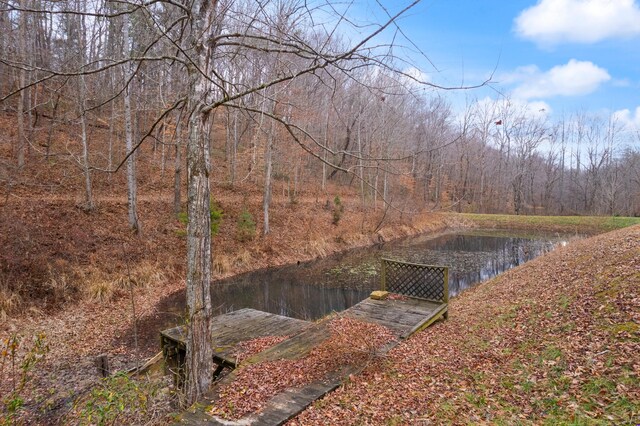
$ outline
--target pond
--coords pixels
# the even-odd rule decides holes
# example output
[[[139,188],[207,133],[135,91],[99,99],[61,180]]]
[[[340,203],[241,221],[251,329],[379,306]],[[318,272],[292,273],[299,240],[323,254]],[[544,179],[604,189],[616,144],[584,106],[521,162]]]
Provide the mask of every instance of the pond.
[[[282,267],[265,269],[239,275],[212,283],[212,300],[216,315],[247,307],[300,319],[315,320],[335,311],[342,311],[368,297],[371,291],[379,289],[380,258],[383,257],[422,264],[449,266],[449,287],[451,296],[455,296],[465,289],[534,258],[551,250],[558,245],[566,244],[567,238],[557,235],[541,235],[533,236],[509,232],[474,231],[476,232],[448,233],[435,236],[422,236],[375,247],[353,250],[323,259]],[[160,308],[162,314],[151,322],[157,330],[158,326],[171,327],[179,323],[185,304],[184,291],[165,300]]]

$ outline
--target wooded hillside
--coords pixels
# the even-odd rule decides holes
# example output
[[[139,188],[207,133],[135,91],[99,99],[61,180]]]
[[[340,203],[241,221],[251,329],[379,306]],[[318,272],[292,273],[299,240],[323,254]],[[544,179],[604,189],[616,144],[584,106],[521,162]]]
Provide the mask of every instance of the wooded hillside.
[[[75,346],[58,348],[60,358],[79,348],[85,355],[110,346],[100,339],[130,327],[129,301],[135,317],[141,313],[150,315],[163,295],[187,287],[187,402],[196,401],[208,387],[208,375],[198,373],[212,370],[209,340],[212,311],[209,287],[213,278],[258,268],[314,258],[347,249],[444,227],[467,219],[438,212],[506,213],[519,215],[640,215],[640,138],[613,116],[576,112],[552,121],[543,109],[536,111],[506,96],[494,101],[471,99],[465,107],[455,106],[446,95],[453,92],[494,85],[490,78],[450,88],[433,83],[400,52],[413,45],[396,23],[420,1],[408,1],[394,12],[377,3],[384,18],[366,21],[350,17],[349,3],[301,0],[0,0],[0,315],[4,332],[11,334],[31,320],[52,330],[59,344],[73,338]],[[88,321],[97,337],[78,330]],[[135,313],[135,297],[145,297]]]

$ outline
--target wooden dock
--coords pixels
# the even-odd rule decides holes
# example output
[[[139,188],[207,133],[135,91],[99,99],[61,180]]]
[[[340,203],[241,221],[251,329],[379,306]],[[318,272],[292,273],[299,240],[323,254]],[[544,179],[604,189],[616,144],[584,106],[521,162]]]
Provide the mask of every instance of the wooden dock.
[[[310,322],[251,309],[241,309],[215,317],[212,323],[212,340],[214,344],[214,362],[219,366],[216,375],[225,367],[236,368],[237,361],[235,353],[240,343],[253,340],[257,338],[272,336],[294,336],[312,324]],[[165,361],[167,365],[167,369],[175,372],[178,378],[184,365],[186,349],[186,326],[181,326],[161,331],[161,344]]]
[[[235,423],[210,415],[200,408],[181,414],[178,424],[243,425],[281,425],[299,413],[316,400],[335,389],[351,374],[358,373],[365,365],[351,365],[336,370],[321,380],[312,382],[301,388],[289,389],[271,399],[261,411],[247,415]],[[377,349],[378,355],[384,354],[412,334],[424,328],[445,315],[448,304],[410,298],[399,300],[374,300],[369,298],[344,311],[340,315],[384,326],[391,330],[396,339],[382,347]],[[312,349],[328,339],[331,333],[327,328],[327,321],[310,324],[303,321],[291,325],[288,332],[277,334],[292,336],[282,342],[245,360],[239,366],[284,359],[299,359],[305,357]],[[232,318],[239,328],[245,330],[256,330],[252,325],[262,312],[247,310],[253,315],[237,315],[230,318],[228,314],[222,316],[228,326]],[[234,379],[232,374],[224,379],[225,383]],[[239,338],[235,337],[230,345],[238,343]],[[282,322],[282,316],[276,320]],[[260,336],[270,335],[265,332]],[[248,333],[244,338],[254,334]],[[215,322],[221,317],[216,317]]]
[[[440,318],[446,316],[448,305],[447,303],[431,301],[422,299],[408,298],[401,300],[376,300],[369,298],[344,311],[344,315],[353,317],[360,320],[377,324],[387,327],[396,333],[399,338],[404,339],[416,332],[427,327]]]
[[[331,336],[327,320],[312,323],[248,309],[242,310],[214,318],[215,361],[222,367],[238,367],[221,381],[220,385],[232,382],[243,366],[287,359],[292,360],[302,359]],[[447,268],[408,264],[383,259],[386,264],[383,269],[382,287],[405,295],[376,300],[369,298],[344,311],[339,315],[386,327],[395,338],[374,350],[377,355],[382,355],[416,332],[447,316],[448,303]],[[181,414],[176,424],[241,425],[259,425],[264,426],[281,425],[295,416],[316,400],[340,386],[346,377],[361,371],[367,364],[358,362],[335,367],[321,379],[300,387],[287,389],[269,400],[259,411],[251,413],[236,421],[219,418],[207,412],[205,408],[215,397],[216,389],[209,400]],[[236,365],[232,355],[234,347],[241,342],[267,336],[289,336],[286,340],[252,356]],[[163,349],[167,355],[183,350],[185,343],[184,329],[179,328],[162,331]],[[414,292],[435,297],[431,299],[412,297]],[[398,270],[395,274],[387,276],[385,270]],[[424,274],[431,274],[436,278],[425,280]],[[419,281],[414,277],[423,274]]]

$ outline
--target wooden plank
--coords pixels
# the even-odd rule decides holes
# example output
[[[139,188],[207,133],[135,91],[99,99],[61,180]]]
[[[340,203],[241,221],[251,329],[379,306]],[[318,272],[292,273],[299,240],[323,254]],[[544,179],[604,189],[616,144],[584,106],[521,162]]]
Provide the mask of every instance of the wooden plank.
[[[409,311],[415,311],[419,313],[431,310],[441,305],[442,302],[435,302],[424,299],[415,299],[400,300],[381,300],[367,299],[359,303],[360,304],[366,303],[367,304],[387,307],[392,308],[398,308]]]
[[[401,330],[410,329],[423,322],[425,318],[429,318],[437,311],[441,304],[437,304],[429,302],[417,303],[413,300],[405,302],[406,301],[381,300],[366,299],[346,311],[345,314],[356,317],[365,321],[373,322],[393,328]],[[417,308],[422,307],[422,309]]]
[[[215,342],[219,342],[224,345],[272,335],[286,335],[299,332],[311,323],[310,322],[249,309],[243,309],[218,316],[213,319],[212,326],[212,336]],[[178,343],[184,345],[186,341],[186,326],[179,326],[171,329],[163,330],[160,334]]]
[[[278,426],[283,424],[294,417],[316,400],[334,390],[342,383],[342,379],[336,379],[326,382],[318,381],[298,389],[289,389],[271,399],[266,407],[252,419],[251,424],[255,426]]]
[[[247,308],[214,317],[212,325],[212,339],[214,343],[214,360],[218,363],[227,365],[235,368],[236,359],[234,355],[235,349],[239,343],[262,337],[273,336],[293,336],[312,324],[310,322],[282,316]],[[161,339],[163,346],[170,345],[174,348],[170,352],[184,352],[186,348],[186,326],[179,326],[161,332]],[[178,356],[176,361],[178,365],[183,357]]]
[[[448,305],[444,302],[439,309],[432,316],[427,317],[421,322],[417,324],[410,330],[400,337],[403,339],[405,339],[409,337],[413,334],[421,330],[426,328],[432,324],[442,316],[446,315],[448,309]]]
[[[370,316],[366,316],[361,314],[351,313],[350,316],[363,321],[372,323],[387,327],[391,330],[397,338],[411,328],[408,326],[379,319],[373,318]]]
[[[245,360],[244,363],[255,363],[271,361],[281,359],[298,359],[305,356],[312,349],[330,337],[330,335],[325,323],[317,323],[294,336]]]
[[[363,321],[368,322],[368,320],[375,321],[380,321],[396,325],[396,326],[410,328],[422,320],[425,316],[411,316],[413,317],[398,315],[394,315],[382,312],[370,312],[359,310],[351,310],[344,315],[349,316],[356,316]]]
[[[358,311],[375,316],[384,316],[390,319],[395,319],[400,322],[407,322],[407,324],[414,324],[422,320],[425,315],[430,315],[434,310],[425,311],[417,314],[415,311],[408,312],[399,308],[391,306],[387,307],[374,306],[366,304],[359,304],[346,311],[347,314],[353,311]]]
[[[234,343],[262,336],[273,335],[290,335],[288,339],[243,361],[244,365],[286,359],[296,359],[304,357],[314,348],[330,337],[326,321],[311,324],[300,320],[287,321],[286,317],[249,310],[242,310],[228,314],[219,320],[215,333],[218,337],[216,344],[219,349],[224,341],[230,345],[220,349],[216,356],[224,356],[231,353]],[[288,389],[268,401],[263,410],[248,415],[237,421],[229,421],[210,416],[200,410],[183,414],[181,424],[242,425],[281,425],[297,415],[314,401],[338,387],[349,374],[361,371],[365,364],[348,367],[340,366],[324,379],[296,389]],[[364,321],[387,326],[394,334],[403,339],[428,326],[447,314],[447,304],[415,299],[395,300],[378,300],[366,299],[343,312],[343,314]],[[384,354],[397,345],[401,340],[397,338],[377,350]],[[179,330],[172,329],[163,332],[164,339],[170,336],[183,337]],[[232,372],[219,383],[224,384],[233,381],[236,373]]]

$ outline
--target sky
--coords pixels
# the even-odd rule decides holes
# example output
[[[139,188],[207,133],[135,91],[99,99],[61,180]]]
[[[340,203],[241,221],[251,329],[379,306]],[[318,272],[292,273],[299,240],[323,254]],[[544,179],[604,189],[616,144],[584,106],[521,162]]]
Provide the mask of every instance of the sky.
[[[431,82],[450,87],[478,84],[491,77],[491,83],[485,88],[446,94],[456,104],[471,99],[495,98],[505,96],[516,101],[530,104],[555,118],[578,111],[587,111],[602,114],[613,114],[627,125],[640,127],[640,0],[423,0],[397,22],[407,38],[399,35],[395,42],[408,47],[396,49],[396,54],[407,57],[417,69],[405,69],[422,75]],[[382,20],[384,13],[381,6],[393,14],[409,4],[408,0],[361,0],[352,7],[362,20]],[[381,37],[390,39],[392,34],[388,31]]]

